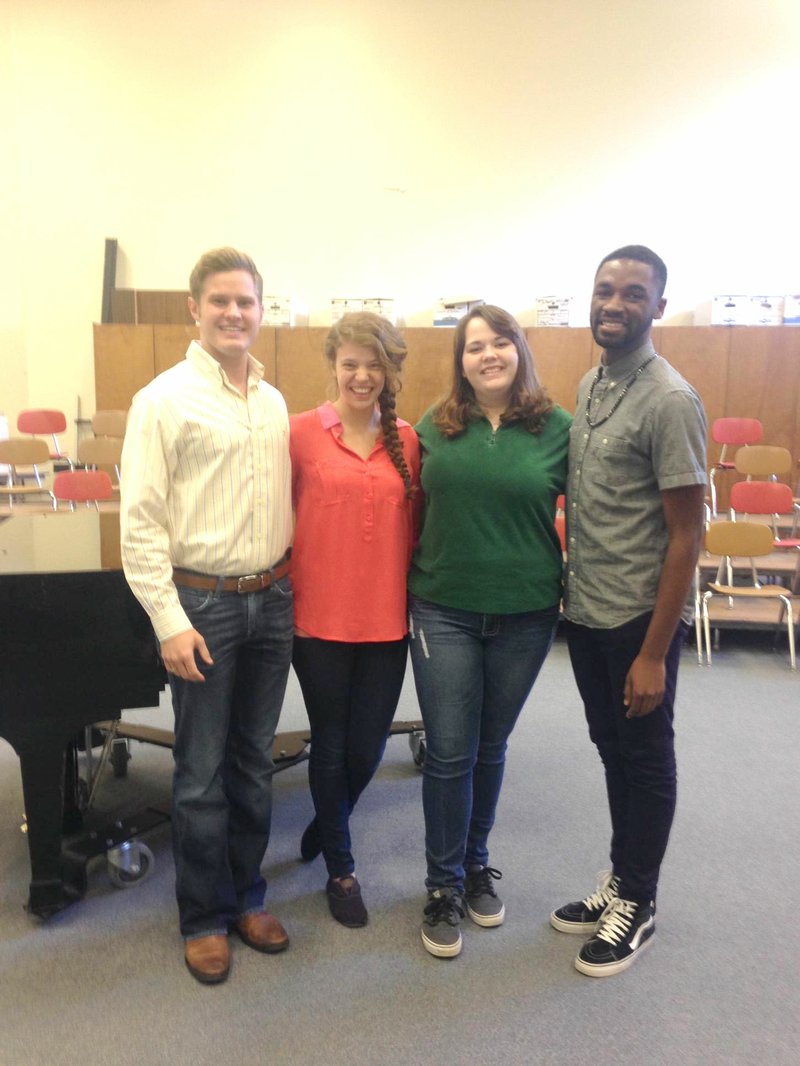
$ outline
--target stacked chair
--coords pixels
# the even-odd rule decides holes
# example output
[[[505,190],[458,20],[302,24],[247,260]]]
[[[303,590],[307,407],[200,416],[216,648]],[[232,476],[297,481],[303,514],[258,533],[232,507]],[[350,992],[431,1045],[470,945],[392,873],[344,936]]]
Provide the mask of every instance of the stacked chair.
[[[5,483],[0,485],[0,499],[8,503],[9,508],[13,508],[14,503],[44,497],[51,499],[51,493],[45,482],[51,470],[51,460],[47,442],[38,438],[14,437],[0,441],[0,464],[6,467]]]
[[[82,439],[78,446],[78,460],[89,470],[105,469],[109,474],[112,469],[116,480],[112,484],[113,493],[119,493],[121,455],[127,417],[127,410],[98,410],[92,418],[93,436]]]
[[[696,600],[696,621],[698,656],[701,662],[700,619],[702,623],[707,663],[712,661],[711,630],[727,626],[786,626],[791,668],[796,670],[793,595],[797,585],[800,560],[800,538],[796,538],[798,507],[790,487],[777,479],[790,473],[793,464],[788,449],[756,443],[753,439],[757,430],[750,426],[747,442],[742,441],[731,462],[718,463],[716,469],[734,470],[745,479],[731,486],[729,520],[708,522],[704,550],[720,559],[715,579],[702,591],[698,577]],[[775,554],[784,551],[793,552],[796,558],[786,566]],[[734,561],[749,560],[748,571],[739,570],[734,581]],[[756,560],[761,561],[761,570],[773,574],[772,579],[759,576]],[[778,525],[781,518],[789,524],[788,537]],[[712,489],[712,510],[716,518],[716,494]],[[758,420],[717,420],[745,423]],[[789,578],[787,588],[780,581]],[[739,426],[740,435],[747,430]]]
[[[710,507],[712,516],[717,517],[717,501],[716,474],[721,471],[731,471],[735,469],[735,461],[729,458],[728,449],[734,447],[738,449],[759,443],[763,437],[763,426],[759,419],[740,417],[723,417],[715,420],[712,425],[711,436],[713,441],[721,445],[720,455],[716,463],[711,466],[709,473]]]
[[[62,411],[53,409],[28,409],[19,413],[17,420],[17,430],[19,434],[28,434],[35,437],[45,436],[50,438],[52,449],[49,453],[49,457],[53,462],[56,468],[73,468],[73,462],[61,447],[58,435],[66,431],[67,425],[66,416]]]

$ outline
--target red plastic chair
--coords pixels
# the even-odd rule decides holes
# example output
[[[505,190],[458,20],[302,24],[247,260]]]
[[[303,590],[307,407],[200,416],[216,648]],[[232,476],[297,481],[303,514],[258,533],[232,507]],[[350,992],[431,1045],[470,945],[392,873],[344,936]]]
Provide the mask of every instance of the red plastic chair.
[[[56,460],[66,460],[71,470],[73,465],[71,461],[61,448],[57,435],[66,431],[67,426],[66,417],[62,411],[48,409],[31,409],[20,412],[17,419],[17,432],[35,435],[47,435],[51,437],[53,450],[49,458]]]
[[[70,509],[74,511],[76,503],[85,503],[87,507],[93,503],[99,512],[99,501],[113,498],[113,485],[108,472],[100,470],[75,470],[56,474],[53,480],[52,491],[55,509],[60,501],[70,502]]]
[[[745,481],[734,484],[731,489],[730,500],[731,517],[734,521],[739,514],[747,516],[756,515],[770,516],[774,540],[774,549],[800,549],[800,538],[793,537],[780,537],[777,525],[777,517],[781,515],[792,517],[792,535],[796,530],[796,523],[799,506],[795,503],[791,487],[778,481]]]
[[[717,516],[717,499],[715,477],[717,471],[735,470],[735,463],[726,458],[728,447],[740,447],[758,443],[763,438],[763,427],[761,421],[755,418],[733,417],[723,417],[715,420],[712,426],[711,436],[714,441],[722,446],[718,460],[711,468],[709,474],[709,483],[712,515]]]

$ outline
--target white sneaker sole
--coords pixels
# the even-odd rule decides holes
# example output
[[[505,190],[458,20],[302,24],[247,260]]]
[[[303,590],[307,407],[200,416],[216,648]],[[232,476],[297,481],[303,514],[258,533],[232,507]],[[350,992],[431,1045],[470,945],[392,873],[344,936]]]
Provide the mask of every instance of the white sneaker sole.
[[[423,928],[421,931],[421,936],[424,947],[429,953],[437,957],[444,958],[450,958],[458,956],[462,949],[462,938],[460,934],[457,941],[450,945],[444,945],[428,938]]]
[[[550,915],[550,923],[553,928],[564,933],[582,935],[586,936],[596,931],[599,922],[586,923],[568,922],[558,917],[554,911]]]
[[[505,907],[503,904],[501,909],[497,914],[491,915],[485,915],[472,910],[472,909],[467,901],[466,906],[468,915],[474,923],[482,927],[487,928],[499,926],[503,923],[505,915]]]
[[[575,960],[575,968],[580,972],[590,977],[601,978],[615,975],[628,969],[653,941],[655,934],[654,932],[647,940],[643,941],[636,951],[624,959],[617,962],[604,964],[591,964],[584,961],[578,956]]]

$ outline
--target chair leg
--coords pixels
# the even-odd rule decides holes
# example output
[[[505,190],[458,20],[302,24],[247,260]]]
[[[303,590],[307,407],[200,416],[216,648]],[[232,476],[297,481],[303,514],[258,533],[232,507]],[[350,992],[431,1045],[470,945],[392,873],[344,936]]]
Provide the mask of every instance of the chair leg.
[[[796,664],[795,643],[793,613],[791,601],[788,597],[780,597],[786,610],[787,632],[789,648],[791,669],[796,671]]]
[[[708,594],[703,596],[702,609],[703,625],[705,637],[706,651],[706,661],[709,666],[712,662],[710,627],[708,608]]]

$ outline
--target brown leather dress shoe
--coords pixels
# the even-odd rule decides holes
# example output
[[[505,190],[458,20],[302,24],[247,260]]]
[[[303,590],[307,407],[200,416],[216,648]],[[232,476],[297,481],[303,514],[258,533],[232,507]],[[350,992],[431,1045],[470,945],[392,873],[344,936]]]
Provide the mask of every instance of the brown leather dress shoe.
[[[289,937],[277,918],[265,911],[244,915],[234,923],[234,928],[245,944],[258,951],[268,953],[277,953],[287,948],[289,944]]]
[[[228,976],[230,968],[230,954],[228,937],[224,935],[210,935],[185,941],[185,960],[187,968],[194,978],[204,984],[214,984],[224,982]]]

